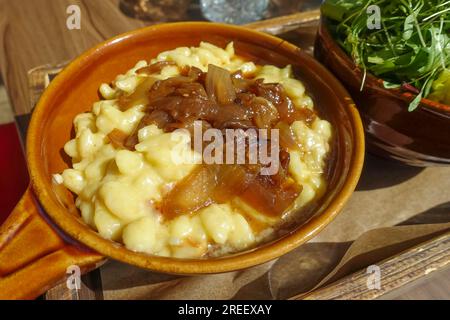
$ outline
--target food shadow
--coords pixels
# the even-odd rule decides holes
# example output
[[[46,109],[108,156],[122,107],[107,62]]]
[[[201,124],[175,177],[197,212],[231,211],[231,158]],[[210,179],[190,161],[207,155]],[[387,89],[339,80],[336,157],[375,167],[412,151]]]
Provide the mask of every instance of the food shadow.
[[[409,166],[396,161],[383,158],[367,153],[361,177],[356,188],[357,191],[366,191],[384,188],[399,184],[413,178],[426,168]]]

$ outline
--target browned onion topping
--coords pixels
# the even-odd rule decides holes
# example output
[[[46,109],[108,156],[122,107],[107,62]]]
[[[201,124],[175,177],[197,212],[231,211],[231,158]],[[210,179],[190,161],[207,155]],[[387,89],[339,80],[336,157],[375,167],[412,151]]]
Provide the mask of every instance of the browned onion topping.
[[[268,176],[260,176],[252,183],[251,187],[247,188],[241,196],[242,199],[256,210],[268,216],[279,216],[290,206],[300,193],[302,190],[302,186],[293,182],[289,183],[284,183],[280,185],[276,184],[272,178]]]
[[[214,65],[210,64],[208,67],[208,71],[206,77],[205,84],[206,92],[208,93],[208,97],[213,100],[222,105],[227,105],[233,103],[236,97],[236,93],[232,82],[231,75],[228,71],[224,69]]]
[[[261,164],[251,165],[202,165],[193,170],[189,175],[177,183],[171,191],[165,195],[159,206],[164,216],[170,219],[182,214],[192,213],[213,203],[224,203],[236,197],[240,198],[263,214],[271,216],[279,216],[290,206],[303,188],[292,181],[288,174],[289,152],[298,148],[290,126],[293,121],[300,120],[310,123],[315,119],[316,113],[306,108],[297,109],[280,84],[265,84],[262,79],[246,79],[240,71],[233,73],[214,65],[209,65],[206,74],[196,67],[183,67],[179,76],[157,81],[150,77],[142,82],[133,94],[119,98],[119,103],[122,109],[126,109],[145,100],[146,113],[132,134],[124,138],[123,133],[114,131],[107,137],[118,146],[132,150],[138,142],[137,134],[140,129],[153,123],[166,132],[185,127],[193,135],[193,121],[202,121],[203,128],[232,129],[243,129],[254,128],[269,129],[276,128],[280,130],[280,164],[278,174],[271,176],[260,176]],[[139,69],[138,73],[152,74],[173,63],[158,63]],[[258,141],[259,145],[268,141]]]
[[[290,127],[287,123],[281,121],[274,127],[278,129],[279,129],[279,136],[280,146],[285,149],[288,150],[298,150],[299,148],[298,144],[295,139],[294,135]]]
[[[194,212],[214,202],[213,197],[213,191],[216,184],[215,176],[217,168],[213,166],[200,166],[195,169],[186,177],[177,183],[173,189],[166,195],[161,203],[161,207],[160,210],[167,219],[171,219],[180,215]]]
[[[175,67],[176,63],[172,61],[160,61],[158,62],[157,62],[147,66],[141,68],[136,71],[137,74],[142,74],[149,75],[159,73],[163,70],[162,69],[166,67],[171,65]]]
[[[125,144],[127,139],[128,139],[128,135],[124,132],[118,129],[113,129],[107,136],[113,146],[118,149],[122,149],[126,148]]]
[[[148,96],[148,92],[152,87],[155,83],[156,80],[152,77],[147,77],[143,82],[139,84],[133,93],[129,95],[123,95],[118,98],[118,103],[121,110],[124,111],[140,103],[145,104],[149,102]]]

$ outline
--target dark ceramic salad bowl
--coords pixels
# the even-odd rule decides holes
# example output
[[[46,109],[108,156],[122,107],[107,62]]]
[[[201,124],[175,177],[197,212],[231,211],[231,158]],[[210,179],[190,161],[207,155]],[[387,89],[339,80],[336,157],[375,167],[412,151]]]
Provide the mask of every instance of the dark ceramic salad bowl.
[[[408,112],[408,105],[414,99],[414,95],[397,89],[386,89],[383,85],[383,80],[367,73],[364,89],[360,90],[363,74],[361,70],[333,38],[328,29],[326,19],[322,18],[315,44],[315,56],[320,61],[342,82],[351,95],[357,106],[363,121],[365,131],[368,150],[376,154],[403,162],[407,164],[417,166],[446,165],[450,164],[450,106],[442,104],[426,99],[422,99],[418,108],[412,112]]]

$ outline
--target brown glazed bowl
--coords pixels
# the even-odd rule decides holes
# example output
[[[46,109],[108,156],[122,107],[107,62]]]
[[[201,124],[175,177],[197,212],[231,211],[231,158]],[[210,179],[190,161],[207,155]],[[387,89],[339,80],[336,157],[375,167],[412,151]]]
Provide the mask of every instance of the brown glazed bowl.
[[[450,164],[450,106],[441,104],[427,99],[422,99],[418,108],[412,112],[408,111],[409,102],[414,98],[413,94],[402,92],[398,89],[385,89],[382,80],[370,74],[367,75],[363,91],[359,91],[363,76],[361,71],[333,38],[326,25],[326,19],[322,18],[316,40],[315,49],[315,56],[320,61],[342,82],[353,98],[361,115],[363,122],[369,151],[388,158],[395,159],[407,164],[417,166],[442,165]]]
[[[152,26],[120,35],[89,50],[76,59],[55,78],[42,96],[33,113],[27,137],[27,161],[31,178],[31,186],[12,214],[0,229],[0,298],[33,298],[40,294],[65,276],[67,267],[73,265],[79,266],[82,272],[95,268],[107,258],[114,259],[156,272],[176,274],[200,274],[226,272],[250,267],[275,258],[297,247],[318,233],[337,215],[352,193],[360,176],[364,155],[364,134],[360,117],[349,95],[337,80],[319,63],[296,47],[276,37],[235,26],[195,22],[185,22]],[[64,188],[52,183],[52,174],[60,172],[69,166],[62,150],[72,133],[72,122],[75,115],[90,110],[93,103],[99,100],[98,90],[100,83],[112,81],[116,75],[130,69],[138,60],[154,58],[159,52],[177,47],[198,45],[200,41],[207,41],[222,47],[233,40],[237,53],[262,64],[268,63],[280,66],[292,64],[298,78],[304,82],[322,117],[330,121],[334,127],[333,154],[329,163],[328,190],[316,205],[313,216],[304,224],[295,226],[288,234],[251,250],[218,258],[198,259],[181,259],[153,256],[128,250],[123,245],[105,239],[85,224],[75,208],[73,195]]]

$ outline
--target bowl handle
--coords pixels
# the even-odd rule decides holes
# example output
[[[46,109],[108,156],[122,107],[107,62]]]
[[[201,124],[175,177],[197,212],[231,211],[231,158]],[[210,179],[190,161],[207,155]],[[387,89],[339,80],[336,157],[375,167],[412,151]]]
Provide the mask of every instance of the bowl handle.
[[[5,222],[0,227],[0,299],[34,299],[65,278],[68,267],[74,265],[79,267],[81,272],[86,272],[99,266],[104,259],[101,255],[79,245],[69,243],[63,240],[56,230],[50,226],[39,212],[39,207],[30,186],[29,186],[18,204]]]

